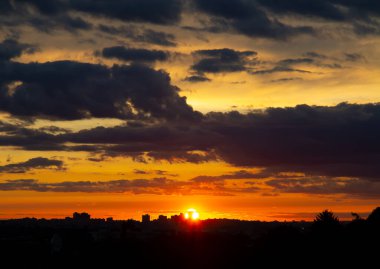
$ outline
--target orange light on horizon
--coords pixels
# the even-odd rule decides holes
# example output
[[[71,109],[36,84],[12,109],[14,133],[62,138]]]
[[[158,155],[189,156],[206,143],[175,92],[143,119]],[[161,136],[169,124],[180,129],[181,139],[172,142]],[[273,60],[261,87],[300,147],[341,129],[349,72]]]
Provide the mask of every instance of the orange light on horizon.
[[[199,214],[195,209],[191,208],[190,209],[189,208],[185,214],[184,213],[185,219],[189,220],[193,220],[194,221],[199,219]]]

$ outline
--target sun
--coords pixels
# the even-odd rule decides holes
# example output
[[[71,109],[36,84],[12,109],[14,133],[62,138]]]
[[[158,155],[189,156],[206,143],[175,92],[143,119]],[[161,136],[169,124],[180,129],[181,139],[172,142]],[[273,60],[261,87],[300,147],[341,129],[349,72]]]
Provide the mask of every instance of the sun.
[[[190,209],[189,208],[185,214],[185,219],[191,220],[195,220],[194,221],[199,219],[199,214],[195,209],[191,208]]]

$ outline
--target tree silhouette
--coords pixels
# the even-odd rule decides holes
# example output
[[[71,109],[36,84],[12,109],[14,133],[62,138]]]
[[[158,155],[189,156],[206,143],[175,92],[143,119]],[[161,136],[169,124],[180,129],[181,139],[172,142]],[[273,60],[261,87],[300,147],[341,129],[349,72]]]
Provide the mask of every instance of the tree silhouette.
[[[377,208],[373,210],[371,214],[368,216],[367,221],[372,224],[380,224],[380,207],[377,207]]]
[[[320,233],[333,233],[337,232],[340,228],[341,224],[338,217],[331,211],[327,210],[322,211],[324,212],[319,213],[316,217],[312,226],[312,228],[315,232]]]
[[[339,219],[337,216],[336,217],[332,211],[324,210],[323,212],[319,213],[314,221],[315,222],[317,222],[325,224],[340,224]]]
[[[358,221],[362,220],[362,219],[358,213],[352,212],[351,213],[352,217],[354,218],[353,221]]]

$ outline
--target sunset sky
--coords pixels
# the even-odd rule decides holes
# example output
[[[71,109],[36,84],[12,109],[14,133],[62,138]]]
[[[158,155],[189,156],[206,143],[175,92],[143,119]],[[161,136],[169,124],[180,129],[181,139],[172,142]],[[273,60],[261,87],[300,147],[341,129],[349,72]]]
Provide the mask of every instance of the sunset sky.
[[[42,217],[51,218],[68,216],[75,211],[85,211],[100,219],[111,216],[117,219],[139,218],[143,214],[177,214],[191,208],[197,209],[201,218],[226,218],[272,220],[311,220],[317,212],[327,209],[334,210],[342,219],[350,219],[353,211],[365,216],[380,203],[380,64],[380,2],[372,0],[34,0],[0,0],[0,218]]]

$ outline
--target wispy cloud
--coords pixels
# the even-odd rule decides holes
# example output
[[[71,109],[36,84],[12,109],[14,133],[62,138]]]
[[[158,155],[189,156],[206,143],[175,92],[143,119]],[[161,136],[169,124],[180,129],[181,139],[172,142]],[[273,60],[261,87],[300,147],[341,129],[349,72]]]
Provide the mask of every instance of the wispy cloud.
[[[63,161],[51,159],[41,157],[37,157],[28,160],[24,162],[14,163],[0,166],[0,173],[24,173],[28,172],[32,170],[41,169],[48,169],[63,170],[65,169]]]

